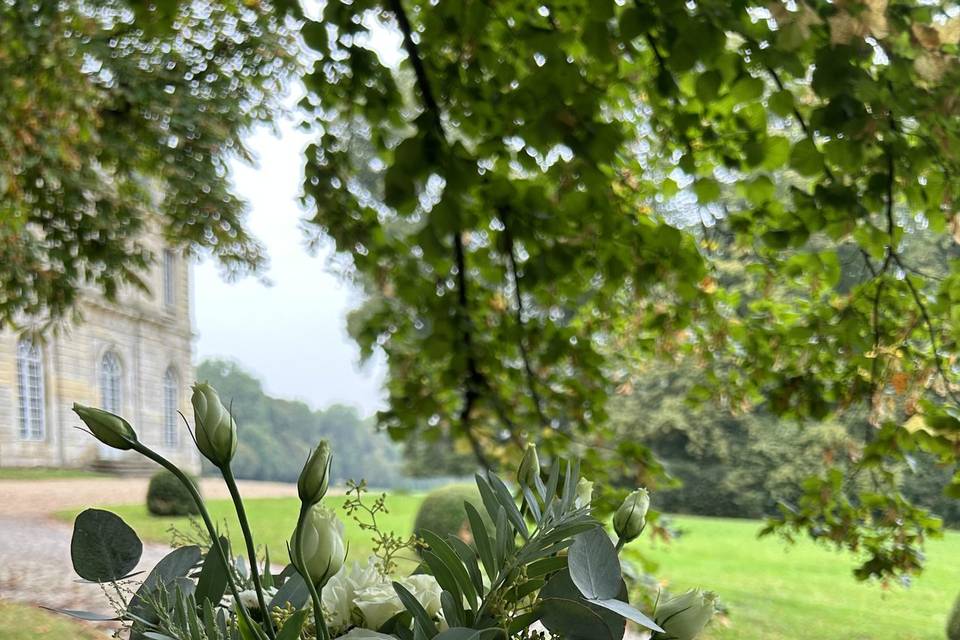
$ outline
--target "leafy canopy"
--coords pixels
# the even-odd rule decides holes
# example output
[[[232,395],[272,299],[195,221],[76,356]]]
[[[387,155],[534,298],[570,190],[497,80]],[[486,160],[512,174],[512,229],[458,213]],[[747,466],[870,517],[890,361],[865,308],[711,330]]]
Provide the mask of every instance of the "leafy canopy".
[[[226,165],[232,156],[247,157],[242,135],[252,126],[276,114],[283,78],[296,69],[294,33],[273,2],[159,2],[152,4],[122,0],[86,0],[82,2],[18,2],[7,0],[0,5],[0,204],[0,326],[21,323],[26,316],[55,319],[75,307],[79,289],[92,284],[113,298],[123,283],[144,287],[140,276],[155,258],[142,242],[146,232],[160,232],[169,245],[190,250],[209,249],[230,272],[256,269],[264,260],[260,246],[241,225],[246,206],[229,188]]]
[[[940,525],[897,493],[889,466],[919,447],[948,459],[956,454],[960,421],[944,412],[943,397],[953,396],[958,255],[950,236],[955,230],[960,30],[955,3],[872,0],[774,2],[573,0],[536,6],[518,1],[450,3],[356,0],[327,3],[321,21],[304,26],[304,39],[319,54],[302,103],[318,136],[308,150],[303,194],[317,229],[331,235],[373,297],[353,318],[353,332],[366,352],[383,348],[390,366],[390,407],[380,418],[397,438],[457,439],[484,461],[517,456],[528,438],[555,452],[583,442],[585,465],[617,473],[651,462],[643,447],[607,431],[606,401],[615,389],[627,383],[637,357],[692,355],[708,372],[699,394],[737,412],[759,404],[777,415],[818,420],[847,407],[869,405],[865,444],[848,452],[854,466],[873,477],[877,491],[867,494],[829,474],[808,484],[803,499],[783,513],[783,525],[865,554],[860,576],[886,576],[919,568],[918,545]],[[373,50],[385,25],[402,33],[404,57],[397,66]],[[904,245],[922,240],[938,252],[939,274],[927,273],[909,260]],[[923,410],[929,419],[922,428],[902,428],[904,419]],[[737,263],[736,278],[723,264]]]

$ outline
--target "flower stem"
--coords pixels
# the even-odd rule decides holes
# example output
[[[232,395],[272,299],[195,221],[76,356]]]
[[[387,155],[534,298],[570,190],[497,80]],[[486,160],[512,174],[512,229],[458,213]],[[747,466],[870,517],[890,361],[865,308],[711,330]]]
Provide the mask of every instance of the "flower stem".
[[[202,498],[193,482],[175,465],[164,457],[138,442],[134,442],[132,448],[139,453],[152,460],[169,471],[181,482],[191,495],[198,509],[211,538],[211,548],[216,550],[226,571],[227,582],[239,614],[243,617],[249,628],[262,639],[263,635],[262,627],[253,620],[239,596],[239,591],[230,569],[230,562],[226,552],[221,544],[219,535]]]
[[[313,603],[314,617],[316,636],[318,640],[330,640],[330,635],[323,616],[320,594],[312,580],[307,574],[302,550],[303,528],[309,508],[309,505],[301,504],[296,531],[296,548],[292,550],[296,557],[297,569],[307,586]]]
[[[264,596],[257,560],[256,550],[243,503],[229,463],[220,468],[221,473],[228,488],[236,510],[241,529],[245,542],[250,564],[252,580],[258,600],[259,607],[265,621],[267,635],[272,640],[276,637],[274,628]],[[270,571],[270,567],[265,567],[265,571]]]

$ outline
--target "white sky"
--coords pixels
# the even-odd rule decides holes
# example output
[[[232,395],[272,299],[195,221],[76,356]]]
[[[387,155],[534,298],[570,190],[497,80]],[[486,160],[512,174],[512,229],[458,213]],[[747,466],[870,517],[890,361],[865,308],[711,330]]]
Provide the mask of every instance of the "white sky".
[[[268,286],[252,276],[230,283],[222,279],[215,263],[208,259],[194,267],[194,309],[197,362],[208,357],[224,357],[235,360],[260,378],[270,395],[304,400],[314,408],[324,408],[334,403],[354,405],[366,416],[383,406],[384,358],[377,356],[361,369],[359,365],[359,351],[346,332],[346,313],[361,301],[359,294],[326,267],[333,248],[330,242],[313,256],[305,247],[305,236],[299,225],[304,214],[297,202],[302,172],[303,149],[310,138],[290,121],[281,124],[279,138],[267,129],[257,130],[247,141],[259,160],[255,168],[237,161],[232,169],[235,192],[251,204],[248,229],[265,245],[269,259]]]
[[[314,408],[324,408],[335,403],[353,405],[365,416],[385,406],[385,358],[379,353],[361,368],[358,349],[346,332],[346,314],[361,302],[360,295],[326,267],[332,253],[332,241],[312,255],[307,251],[300,221],[304,214],[297,202],[303,166],[303,151],[312,136],[296,128],[296,115],[281,124],[279,137],[263,127],[248,138],[248,145],[259,161],[253,167],[238,161],[233,163],[232,177],[236,193],[250,203],[249,230],[265,245],[270,264],[265,276],[272,282],[269,287],[253,277],[227,284],[220,276],[216,265],[208,260],[194,268],[194,309],[197,362],[208,357],[225,357],[237,361],[261,379],[270,395],[304,400]],[[400,32],[368,16],[364,22],[371,34],[368,43],[386,66],[396,67],[404,56]]]

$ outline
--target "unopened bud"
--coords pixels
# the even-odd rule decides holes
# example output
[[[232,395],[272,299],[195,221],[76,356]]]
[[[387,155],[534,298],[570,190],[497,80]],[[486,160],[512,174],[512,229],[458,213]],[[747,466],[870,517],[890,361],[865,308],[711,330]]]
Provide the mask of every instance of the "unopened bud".
[[[329,474],[331,466],[332,457],[329,443],[325,440],[321,440],[316,449],[312,451],[300,474],[298,481],[298,492],[300,499],[304,504],[312,506],[320,502],[327,491],[329,482]]]
[[[121,417],[106,411],[74,403],[73,410],[98,440],[111,447],[122,450],[127,450],[132,448],[133,443],[137,441],[137,436],[131,425]]]
[[[318,588],[322,588],[342,567],[346,556],[344,539],[344,525],[333,512],[318,505],[309,509],[300,531],[295,531],[290,541],[291,561],[305,579],[311,580]],[[303,560],[303,567],[299,566],[301,556]]]
[[[223,467],[231,462],[237,447],[236,424],[229,412],[223,405],[215,389],[207,383],[198,383],[193,386],[193,394],[191,400],[194,410],[197,446],[203,455],[218,467]]]
[[[646,489],[640,488],[628,495],[615,513],[613,519],[614,529],[622,543],[630,542],[641,534],[646,524],[646,517],[650,502],[648,493]]]
[[[665,630],[663,634],[657,633],[653,634],[653,639],[692,640],[702,631],[714,614],[715,608],[716,594],[709,591],[705,592],[698,589],[692,589],[659,605],[655,612],[655,622]]]
[[[540,475],[540,464],[537,452],[534,444],[530,443],[525,450],[517,472],[517,481],[519,485],[532,488],[536,486],[536,480]]]

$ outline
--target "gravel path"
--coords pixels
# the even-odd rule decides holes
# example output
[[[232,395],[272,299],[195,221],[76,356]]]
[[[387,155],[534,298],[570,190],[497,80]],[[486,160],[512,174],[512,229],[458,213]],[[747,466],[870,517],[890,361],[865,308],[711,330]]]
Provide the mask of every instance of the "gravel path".
[[[101,506],[142,502],[146,492],[147,480],[136,478],[96,478],[32,481],[0,480],[0,599],[48,606],[95,611],[107,613],[109,609],[100,586],[80,582],[73,572],[70,557],[71,525],[54,520],[52,514],[61,510],[83,506]],[[240,491],[246,497],[280,497],[296,495],[296,485],[240,481]],[[170,550],[164,545],[145,543],[143,559],[137,570],[148,570]],[[211,479],[201,481],[204,495],[214,499],[228,497],[227,490],[220,482]]]

